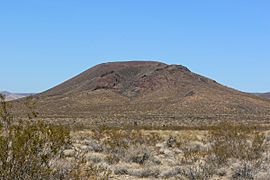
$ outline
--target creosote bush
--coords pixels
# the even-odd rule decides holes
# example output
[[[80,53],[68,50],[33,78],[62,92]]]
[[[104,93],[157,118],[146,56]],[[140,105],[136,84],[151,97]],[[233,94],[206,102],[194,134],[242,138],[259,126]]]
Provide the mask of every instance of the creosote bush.
[[[259,162],[262,157],[263,151],[264,153],[266,149],[265,144],[265,137],[263,133],[256,129],[256,127],[243,124],[233,124],[229,122],[223,122],[215,128],[210,131],[210,140],[212,144],[212,153],[214,154],[216,162],[219,164],[227,164],[228,160],[232,158],[247,161]]]
[[[88,163],[85,159],[84,155],[79,155],[77,156],[76,157],[76,163],[73,165],[72,170],[65,174],[65,179],[78,180],[88,179],[95,180],[109,180],[110,176],[112,173],[112,171],[106,168],[99,166],[96,165],[92,163]]]
[[[0,179],[8,179],[12,180],[21,179],[53,179],[53,176],[57,174],[59,170],[51,168],[51,161],[57,158],[60,158],[60,154],[64,147],[69,141],[69,130],[61,126],[50,125],[40,120],[35,120],[37,115],[33,110],[28,115],[28,120],[16,119],[12,115],[10,103],[6,102],[4,96],[0,95]],[[32,108],[33,103],[30,103],[31,99],[28,99],[26,104],[28,108]]]

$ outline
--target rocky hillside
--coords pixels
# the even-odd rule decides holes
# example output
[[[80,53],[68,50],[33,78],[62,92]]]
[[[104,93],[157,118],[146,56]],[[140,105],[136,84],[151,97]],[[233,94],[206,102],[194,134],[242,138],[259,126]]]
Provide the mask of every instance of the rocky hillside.
[[[35,96],[38,101],[38,110],[42,116],[47,117],[62,118],[66,119],[75,117],[84,119],[88,123],[93,123],[95,124],[104,123],[108,124],[137,123],[148,125],[156,124],[165,126],[168,125],[215,122],[219,120],[257,121],[264,122],[269,121],[270,109],[270,102],[269,100],[245,93],[223,86],[215,81],[194,73],[184,66],[178,65],[169,65],[161,62],[145,61],[130,61],[128,62],[112,62],[98,65],[59,85],[47,91]]]
[[[255,93],[255,95],[265,98],[266,98],[270,99],[270,93]]]

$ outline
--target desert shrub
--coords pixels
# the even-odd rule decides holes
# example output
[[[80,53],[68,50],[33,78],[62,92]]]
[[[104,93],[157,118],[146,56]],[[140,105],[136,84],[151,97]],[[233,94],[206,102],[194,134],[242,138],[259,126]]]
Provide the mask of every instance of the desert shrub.
[[[49,179],[59,170],[51,168],[50,163],[52,160],[58,158],[65,145],[69,142],[69,130],[61,126],[56,126],[47,124],[40,120],[34,120],[37,114],[34,111],[28,114],[28,119],[24,121],[15,119],[12,114],[10,104],[6,102],[4,96],[0,95],[0,179]],[[32,103],[28,102],[26,105],[30,107]]]
[[[249,150],[248,151],[248,157],[247,155],[248,160],[260,160],[262,158],[262,154],[266,151],[267,147],[265,143],[265,138],[264,134],[261,133],[256,131],[256,132],[253,133],[252,142],[252,143]]]
[[[209,152],[207,151],[202,151],[198,149],[184,148],[183,151],[184,155],[183,156],[182,162],[185,163],[191,163],[191,164],[201,160],[202,159],[203,159],[209,155]]]
[[[244,164],[237,168],[232,176],[232,179],[239,180],[243,179],[248,180],[253,180],[254,178],[254,170],[251,164],[245,163]]]
[[[126,149],[131,145],[142,144],[146,144],[152,146],[161,141],[161,137],[156,133],[150,133],[146,135],[144,134],[142,129],[130,129],[120,128],[116,128],[105,126],[101,126],[96,128],[93,130],[93,138],[99,141],[102,140],[104,144],[112,149],[122,148]]]
[[[202,180],[209,179],[213,176],[215,172],[214,169],[214,165],[213,167],[212,163],[202,162],[204,163],[200,162],[202,163],[195,164],[186,168],[187,169],[182,170],[181,174],[187,178],[191,180]]]
[[[183,153],[183,158],[182,156],[181,162],[187,164],[185,163],[192,164],[201,160],[204,159],[208,158],[208,157],[210,154],[209,149],[205,147],[207,146],[202,143],[204,142],[195,141],[191,141],[193,142],[184,143],[182,144],[181,149]]]
[[[212,152],[214,156],[217,163],[222,164],[227,163],[228,159],[233,158],[241,160],[252,161],[260,160],[263,153],[266,149],[264,142],[265,136],[261,133],[254,127],[242,124],[237,124],[235,125],[231,123],[227,122],[223,122],[216,127],[210,130],[210,140],[212,144]]]
[[[105,159],[105,161],[111,165],[113,164],[117,164],[120,160],[118,156],[117,158],[117,156],[113,154],[109,154]]]
[[[150,146],[154,145],[160,140],[159,136],[153,133],[151,133],[146,135],[145,136],[141,130],[127,130],[110,128],[105,126],[102,126],[93,131],[93,139],[94,139],[100,142],[104,148],[105,152],[111,155],[106,158],[109,164],[113,164],[118,163],[122,158],[122,160],[126,160],[128,155],[128,157],[129,157],[133,156],[133,160],[129,159],[129,161],[135,161],[139,163],[142,163],[148,159],[148,153],[142,155],[142,157],[139,157],[138,153],[141,149],[134,148],[134,147],[141,147],[141,145]],[[128,149],[133,147],[133,149],[132,152]],[[136,156],[134,153],[137,153]],[[137,158],[136,160],[135,155]]]
[[[97,156],[93,155],[92,155],[88,157],[87,160],[88,161],[93,162],[91,163],[95,164],[99,163],[103,161],[102,157]]]
[[[119,167],[118,165],[116,168],[115,166],[114,173],[116,175],[123,175],[128,174],[128,167],[119,166],[121,167]]]
[[[109,179],[112,172],[112,171],[108,169],[101,166],[96,165],[92,163],[90,163],[86,160],[84,155],[82,154],[75,157],[75,162],[70,170],[66,173],[64,178],[67,179],[77,180],[86,179],[97,180],[101,179],[103,180],[107,180]]]
[[[145,146],[138,146],[140,147],[131,146],[128,150],[126,156],[127,163],[128,162],[137,163],[142,165],[143,164],[150,158],[151,154],[149,148],[148,148]]]
[[[107,149],[107,150],[112,151],[116,151],[120,149],[127,149],[132,140],[131,137],[133,135],[132,132],[127,133],[127,131],[114,129],[111,129],[105,126],[101,126],[93,131],[93,138],[99,141],[102,140],[102,142]]]
[[[93,151],[96,152],[102,152],[104,150],[102,146],[99,142],[93,141],[93,143],[87,146]]]
[[[180,167],[173,167],[167,170],[162,172],[160,176],[163,178],[167,179],[173,177],[174,177],[181,173],[182,171]]]
[[[162,141],[162,137],[157,133],[153,133],[152,131],[152,133],[145,135],[143,135],[143,142],[145,145],[154,146],[160,142]]]
[[[174,147],[172,146],[176,145],[177,141],[175,137],[171,136],[166,140],[166,146],[169,147]]]
[[[143,169],[129,169],[128,171],[128,175],[137,177],[142,178],[146,178],[153,177],[157,178],[158,177],[160,173],[159,169],[155,168],[145,168]]]

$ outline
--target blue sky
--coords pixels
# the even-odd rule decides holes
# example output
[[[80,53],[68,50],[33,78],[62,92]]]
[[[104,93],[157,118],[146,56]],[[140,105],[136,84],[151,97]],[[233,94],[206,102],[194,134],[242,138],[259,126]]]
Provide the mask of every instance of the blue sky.
[[[270,1],[266,0],[174,0],[33,0],[2,0],[0,4],[0,90],[6,90],[16,92],[41,92],[64,81],[96,64],[108,61],[129,60],[157,60],[172,64],[182,64],[188,67],[193,71],[216,80],[221,83],[243,91],[256,92],[270,91]]]

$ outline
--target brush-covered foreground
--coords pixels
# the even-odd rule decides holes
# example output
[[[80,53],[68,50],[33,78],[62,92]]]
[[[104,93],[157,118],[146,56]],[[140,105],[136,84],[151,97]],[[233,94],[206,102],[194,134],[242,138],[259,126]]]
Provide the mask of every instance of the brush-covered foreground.
[[[0,122],[0,179],[84,179],[175,179],[270,179],[270,132],[267,127],[227,122],[222,122],[213,126],[169,128],[148,127],[128,126],[119,128],[106,126],[101,126],[89,129],[71,129],[59,125],[49,124],[37,119],[35,112],[30,111],[27,121],[14,118],[7,103],[1,95]],[[30,101],[25,105],[31,109],[33,105]]]
[[[95,130],[87,130],[75,131],[71,133],[72,141],[70,148],[64,151],[65,158],[61,162],[61,166],[68,169],[73,163],[77,164],[77,172],[80,178],[86,179],[90,178],[111,179],[137,179],[141,178],[148,179],[247,179],[270,179],[270,158],[269,154],[270,146],[270,132],[261,130],[249,125],[235,124],[225,122],[217,125],[206,130],[153,130],[125,129],[127,128],[120,129],[105,127],[96,128]]]

